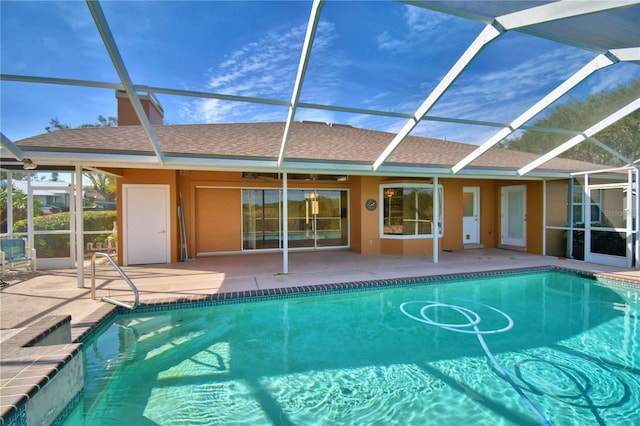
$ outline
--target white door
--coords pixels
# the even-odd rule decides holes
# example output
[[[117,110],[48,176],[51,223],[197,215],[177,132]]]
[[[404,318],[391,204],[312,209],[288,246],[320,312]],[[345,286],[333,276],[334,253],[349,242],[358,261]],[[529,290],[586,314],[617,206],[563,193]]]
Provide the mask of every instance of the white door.
[[[123,249],[124,253],[123,261],[124,265],[162,263],[170,263],[169,185],[123,185]]]
[[[501,244],[506,245],[522,247],[526,247],[526,186],[521,185],[509,186],[502,187],[501,194],[502,199],[501,232]]]
[[[480,194],[480,187],[463,187],[463,244],[479,244],[480,242],[479,200]]]

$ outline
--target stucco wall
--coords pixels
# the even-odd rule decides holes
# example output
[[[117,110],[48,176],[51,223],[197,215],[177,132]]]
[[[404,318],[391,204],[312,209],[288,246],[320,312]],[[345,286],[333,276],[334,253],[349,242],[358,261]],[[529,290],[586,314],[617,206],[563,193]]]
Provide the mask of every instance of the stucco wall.
[[[380,222],[379,217],[381,205],[379,198],[379,185],[382,179],[378,177],[359,177],[350,183],[357,188],[352,196],[352,220],[354,216],[358,217],[358,227],[352,222],[352,243],[355,239],[356,245],[352,244],[352,251],[358,252],[362,254],[378,254],[382,252],[381,242],[379,235]],[[372,211],[366,208],[366,201],[371,199],[375,200],[378,204],[376,209]]]
[[[187,246],[189,257],[195,257],[197,253],[206,254],[242,251],[242,188],[281,188],[281,181],[244,179],[239,172],[176,171],[160,170],[121,170],[122,178],[118,179],[118,199],[122,201],[122,184],[168,184],[171,191],[171,260],[176,261],[182,257],[181,246],[181,225],[177,211],[181,200],[185,223]],[[480,243],[486,248],[498,247],[500,243],[501,217],[501,187],[511,185],[525,185],[527,189],[527,221],[526,226],[527,252],[542,254],[542,222],[543,212],[542,193],[543,185],[541,181],[523,181],[462,179],[443,178],[438,181],[444,190],[444,233],[439,243],[439,250],[460,250],[464,248],[462,232],[462,217],[463,187],[480,187]],[[332,182],[288,181],[289,188],[316,188],[320,189],[345,188],[349,190],[350,247],[352,251],[364,254],[431,255],[433,250],[432,238],[416,239],[392,239],[380,237],[380,211],[382,207],[380,197],[380,185],[384,183],[429,183],[431,180],[417,179],[387,178],[375,176],[352,177],[346,182]],[[365,203],[370,199],[376,200],[379,204],[374,211],[367,210]],[[122,206],[119,200],[119,230],[122,223]],[[122,243],[119,238],[119,251]]]
[[[195,188],[195,249],[194,254],[209,254],[217,252],[236,252],[241,250],[242,228],[242,202],[241,190],[234,188]]]

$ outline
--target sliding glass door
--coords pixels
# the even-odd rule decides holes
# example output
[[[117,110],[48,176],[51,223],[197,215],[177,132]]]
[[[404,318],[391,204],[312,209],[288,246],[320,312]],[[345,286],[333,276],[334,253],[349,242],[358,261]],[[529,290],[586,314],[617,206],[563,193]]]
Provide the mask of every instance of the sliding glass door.
[[[290,189],[288,193],[288,240],[290,249],[349,246],[348,234],[347,190]],[[270,189],[244,189],[243,194],[243,250],[277,249],[282,247],[282,198],[280,190]]]
[[[261,189],[243,189],[243,250],[273,249],[277,249],[281,247],[280,235],[282,230],[281,213],[281,191],[277,190]]]
[[[289,228],[289,248],[344,246],[348,245],[347,207],[347,192],[343,190],[289,190],[288,194]]]

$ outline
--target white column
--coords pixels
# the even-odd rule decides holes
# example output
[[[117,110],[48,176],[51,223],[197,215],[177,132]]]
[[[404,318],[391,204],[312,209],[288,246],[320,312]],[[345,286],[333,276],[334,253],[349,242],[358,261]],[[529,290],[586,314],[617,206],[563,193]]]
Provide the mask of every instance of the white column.
[[[75,232],[76,250],[77,283],[78,288],[84,288],[84,238],[83,215],[83,182],[82,167],[77,165],[75,168],[74,191],[75,199],[75,208],[71,206],[71,210],[70,214],[75,214],[75,230],[71,230]]]
[[[286,171],[283,175],[283,228],[283,273],[286,274],[288,273],[288,253],[289,255],[288,244],[288,179]]]
[[[7,223],[7,233],[9,238],[13,238],[13,190],[14,192],[13,185],[13,171],[8,170],[7,173],[7,186],[6,193],[7,197],[6,201]]]
[[[569,258],[573,258],[573,247],[574,225],[573,198],[574,189],[574,178],[570,177],[568,185],[568,206],[569,204],[568,213],[568,229],[567,247],[566,256]]]
[[[591,244],[591,202],[590,198],[591,190],[589,184],[589,175],[588,172],[585,176],[584,181],[583,197],[584,217],[584,260],[587,261],[587,256],[590,252]]]
[[[33,194],[31,182],[32,182],[32,172],[27,170],[27,234],[29,249],[35,249],[34,232],[34,215],[33,208],[34,204],[33,199]]]
[[[640,170],[636,169],[634,173],[635,175],[635,189],[634,206],[635,208],[633,213],[635,222],[635,265],[636,269],[640,269],[640,204]]]
[[[434,218],[433,223],[434,223],[433,230],[433,263],[437,264],[439,260],[439,200],[438,182],[438,178],[436,175],[433,179],[433,214]]]
[[[547,205],[546,201],[547,193],[547,180],[545,177],[543,180],[543,212],[542,243],[542,255],[546,257],[546,232],[547,220],[546,222],[547,214]]]

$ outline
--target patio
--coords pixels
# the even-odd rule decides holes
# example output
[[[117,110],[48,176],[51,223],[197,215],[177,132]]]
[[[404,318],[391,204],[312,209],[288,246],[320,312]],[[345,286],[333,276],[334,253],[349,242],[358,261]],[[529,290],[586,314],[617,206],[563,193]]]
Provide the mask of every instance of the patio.
[[[548,266],[554,266],[596,273],[612,274],[622,280],[640,283],[640,271],[623,269],[552,257],[545,257],[518,252],[496,249],[475,249],[442,253],[439,264],[432,263],[430,257],[384,256],[364,256],[348,251],[290,252],[290,273],[285,275],[279,272],[282,268],[282,255],[278,253],[236,256],[217,256],[170,264],[124,267],[124,271],[139,290],[141,303],[153,303],[197,299],[211,294],[375,280],[456,274]],[[91,299],[91,279],[88,267],[83,288],[78,288],[75,269],[41,271],[34,274],[11,272],[3,278],[9,284],[0,291],[0,340],[5,340],[39,319],[53,315],[71,315],[72,334],[76,338],[88,325],[87,318],[115,306]],[[122,300],[132,300],[132,293],[110,265],[99,265],[96,269],[96,298],[107,296]]]

